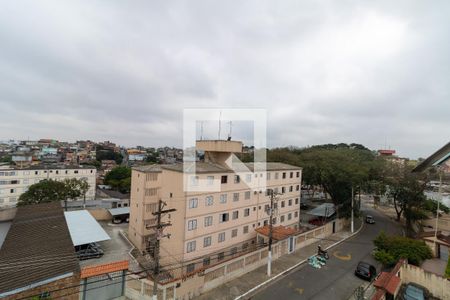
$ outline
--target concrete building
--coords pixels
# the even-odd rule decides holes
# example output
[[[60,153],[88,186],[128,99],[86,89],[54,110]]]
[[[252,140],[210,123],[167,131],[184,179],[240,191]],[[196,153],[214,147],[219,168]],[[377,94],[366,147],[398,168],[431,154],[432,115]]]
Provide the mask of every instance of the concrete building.
[[[157,211],[158,201],[163,200],[167,205],[164,209],[176,208],[176,211],[164,216],[163,221],[173,224],[164,229],[164,234],[170,234],[170,239],[161,239],[161,264],[166,264],[184,262],[189,270],[190,261],[202,258],[205,266],[223,260],[230,253],[240,253],[256,248],[256,233],[255,229],[267,225],[269,221],[268,210],[270,203],[269,189],[273,189],[276,194],[276,213],[274,217],[274,224],[296,229],[299,223],[300,205],[301,168],[281,163],[267,163],[265,171],[261,171],[252,163],[241,164],[241,169],[234,171],[230,166],[234,153],[242,151],[242,143],[234,141],[197,141],[197,149],[205,151],[205,161],[196,163],[196,171],[194,175],[186,175],[183,171],[183,164],[142,166],[133,168],[130,207],[129,238],[140,251],[152,255],[155,232],[147,227],[155,224],[156,218],[152,213]],[[210,187],[210,191],[205,191],[204,187]]]
[[[46,179],[61,180],[73,178],[81,179],[86,178],[90,188],[86,194],[86,200],[93,200],[95,197],[96,181],[96,171],[95,167],[79,166],[32,166],[28,168],[21,169],[7,166],[9,167],[0,169],[0,208],[15,206],[21,194],[27,191],[30,185],[37,183],[42,180]]]

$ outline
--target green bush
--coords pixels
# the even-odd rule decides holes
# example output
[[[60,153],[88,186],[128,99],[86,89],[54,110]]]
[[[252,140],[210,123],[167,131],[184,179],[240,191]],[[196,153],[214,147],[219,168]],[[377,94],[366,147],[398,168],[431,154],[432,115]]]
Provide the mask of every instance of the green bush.
[[[374,255],[375,259],[388,266],[391,265],[402,258],[408,259],[408,262],[414,265],[420,265],[423,260],[428,259],[432,257],[431,249],[422,241],[400,236],[387,236],[383,231],[375,238],[374,243],[378,250]]]
[[[379,250],[374,252],[374,258],[385,266],[393,266],[396,262],[396,260],[391,254],[384,250]]]
[[[450,259],[449,257],[447,264],[447,266],[445,272],[445,276],[450,279]]]

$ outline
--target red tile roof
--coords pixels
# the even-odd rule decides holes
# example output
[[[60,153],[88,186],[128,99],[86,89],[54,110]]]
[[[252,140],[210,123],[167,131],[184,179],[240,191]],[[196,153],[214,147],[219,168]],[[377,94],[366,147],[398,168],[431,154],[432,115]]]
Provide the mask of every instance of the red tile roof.
[[[390,294],[395,295],[401,283],[401,279],[393,274],[395,273],[382,272],[379,277],[378,277],[374,283],[374,287],[380,288],[386,291]]]
[[[128,269],[129,263],[127,260],[123,260],[125,261],[120,261],[99,265],[88,266],[83,268],[82,267],[80,278],[86,278],[104,274],[120,271]]]
[[[283,240],[289,237],[299,233],[300,231],[293,228],[283,226],[279,225],[281,226],[273,226],[272,234],[272,238],[275,240]],[[259,228],[256,228],[255,231],[265,236],[269,236],[269,225],[264,226]]]

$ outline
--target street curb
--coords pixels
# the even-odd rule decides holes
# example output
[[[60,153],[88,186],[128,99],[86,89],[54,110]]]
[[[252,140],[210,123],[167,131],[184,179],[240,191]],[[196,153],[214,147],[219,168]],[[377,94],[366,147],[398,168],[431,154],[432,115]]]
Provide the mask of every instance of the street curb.
[[[280,277],[289,273],[289,272],[307,262],[307,258],[294,265],[274,276],[254,287],[243,294],[233,299],[236,300],[241,300],[250,295],[257,290],[263,287],[269,283]],[[364,222],[362,222],[360,228],[355,232],[349,236],[342,239],[327,247],[326,250],[327,250],[338,245],[346,240],[351,238],[357,234],[362,230],[364,226]]]

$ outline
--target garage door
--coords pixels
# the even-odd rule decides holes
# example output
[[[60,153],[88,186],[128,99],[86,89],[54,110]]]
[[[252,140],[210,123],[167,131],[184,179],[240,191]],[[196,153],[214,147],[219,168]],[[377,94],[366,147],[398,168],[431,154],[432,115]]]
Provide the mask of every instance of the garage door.
[[[448,247],[443,245],[439,245],[440,247],[439,246],[440,252],[440,259],[446,261],[448,261],[449,253],[449,249]]]

